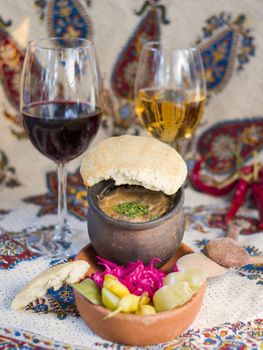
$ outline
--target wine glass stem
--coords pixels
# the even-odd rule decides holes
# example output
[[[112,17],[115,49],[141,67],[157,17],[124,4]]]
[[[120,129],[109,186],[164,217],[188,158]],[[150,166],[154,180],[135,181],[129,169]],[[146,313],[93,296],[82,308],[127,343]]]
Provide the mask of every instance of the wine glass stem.
[[[67,165],[63,163],[58,163],[57,166],[58,187],[58,225],[60,228],[62,232],[64,227],[66,230],[67,224],[67,173],[68,173],[67,169]]]
[[[184,159],[186,161],[190,160],[193,156],[193,145],[195,140],[193,135],[192,137],[184,139],[179,139],[175,141],[170,145],[178,151],[178,152]]]

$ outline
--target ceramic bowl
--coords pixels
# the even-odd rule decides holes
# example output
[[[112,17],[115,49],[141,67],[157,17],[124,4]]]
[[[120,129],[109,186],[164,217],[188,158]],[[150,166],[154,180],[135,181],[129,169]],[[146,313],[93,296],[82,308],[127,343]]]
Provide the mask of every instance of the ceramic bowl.
[[[191,300],[181,307],[173,310],[159,313],[155,315],[144,316],[132,314],[118,314],[111,318],[105,320],[104,318],[110,311],[101,306],[96,306],[92,304],[84,297],[80,293],[74,289],[74,293],[76,305],[82,319],[96,334],[106,339],[116,343],[136,346],[151,345],[169,341],[178,336],[189,327],[197,315],[201,306],[206,286],[205,283],[197,293],[191,299]],[[88,261],[91,265],[89,275],[98,269],[96,265],[95,258],[96,253],[90,244],[79,252],[76,259]],[[192,252],[190,248],[184,245],[181,245],[169,263],[162,268],[166,271],[171,269],[172,263],[185,254]]]
[[[108,216],[102,212],[98,205],[98,197],[100,194],[114,186],[114,182],[109,180],[101,182],[89,189],[88,196],[89,207],[87,217],[89,237],[92,244],[99,255],[104,258],[122,264],[141,259],[144,263],[148,264],[153,257],[158,257],[164,263],[169,260],[182,241],[184,232],[184,216],[183,211],[184,191],[181,187],[172,198],[172,209],[160,218],[152,221],[141,223],[136,223],[126,222],[114,219]]]

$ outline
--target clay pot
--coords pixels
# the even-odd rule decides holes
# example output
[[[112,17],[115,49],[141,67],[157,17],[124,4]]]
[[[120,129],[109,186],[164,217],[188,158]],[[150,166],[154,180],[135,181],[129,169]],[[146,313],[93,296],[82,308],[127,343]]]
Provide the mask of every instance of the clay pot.
[[[74,288],[74,294],[76,305],[82,319],[95,333],[104,338],[113,342],[135,346],[152,345],[169,341],[178,336],[189,327],[196,317],[200,309],[207,284],[204,284],[196,294],[183,306],[170,311],[162,312],[153,315],[145,316],[133,314],[118,314],[111,318],[103,319],[110,311],[103,307],[94,305],[91,303],[76,290]],[[90,262],[91,268],[88,272],[88,277],[100,268],[96,264],[95,252],[91,245],[89,245],[80,251],[76,258],[78,260],[84,260]],[[177,251],[169,263],[162,268],[166,271],[171,271],[174,262],[179,258],[184,255],[192,252],[190,248],[182,244]]]
[[[88,230],[91,243],[99,255],[104,258],[121,264],[125,264],[132,261],[142,260],[147,265],[153,257],[157,257],[162,260],[163,264],[170,259],[182,241],[184,232],[184,217],[182,208],[184,200],[184,191],[181,187],[176,194],[172,197],[173,205],[172,209],[160,218],[152,221],[141,223],[136,223],[126,222],[114,219],[108,216],[101,211],[98,205],[98,196],[107,189],[114,186],[113,182],[109,180],[100,182],[91,188],[88,193],[88,198],[89,206],[87,219],[88,223]]]

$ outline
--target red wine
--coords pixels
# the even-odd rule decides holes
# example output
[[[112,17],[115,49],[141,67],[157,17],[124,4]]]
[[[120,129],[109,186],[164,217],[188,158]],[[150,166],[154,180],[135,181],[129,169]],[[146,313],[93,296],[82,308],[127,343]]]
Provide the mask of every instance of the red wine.
[[[23,122],[25,130],[32,144],[45,156],[56,162],[67,162],[77,157],[85,151],[96,134],[100,125],[101,115],[101,110],[98,108],[91,110],[91,106],[87,103],[66,102],[55,101],[51,102],[35,103],[22,108]]]

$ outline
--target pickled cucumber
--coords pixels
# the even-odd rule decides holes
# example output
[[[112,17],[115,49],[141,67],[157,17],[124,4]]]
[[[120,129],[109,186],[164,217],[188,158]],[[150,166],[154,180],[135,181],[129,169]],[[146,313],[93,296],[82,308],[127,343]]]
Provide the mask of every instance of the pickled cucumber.
[[[175,285],[180,282],[187,282],[195,294],[199,289],[206,279],[206,277],[204,271],[197,268],[190,268],[192,269],[188,269],[183,272],[177,272],[169,273],[164,279],[164,285]]]
[[[103,287],[101,291],[101,296],[103,305],[108,309],[113,311],[117,309],[119,307],[120,301],[121,299],[109,290],[107,288]]]
[[[184,304],[189,300],[190,300],[193,294],[192,290],[187,282],[179,282],[175,285],[171,284],[170,285],[166,285],[162,287],[158,290],[155,293],[153,297],[153,303],[155,308],[157,312],[160,312],[170,310],[180,306]]]
[[[92,303],[96,305],[102,305],[101,295],[100,290],[96,283],[94,281],[89,278],[86,279],[79,283],[74,283],[73,286],[79,292]]]

